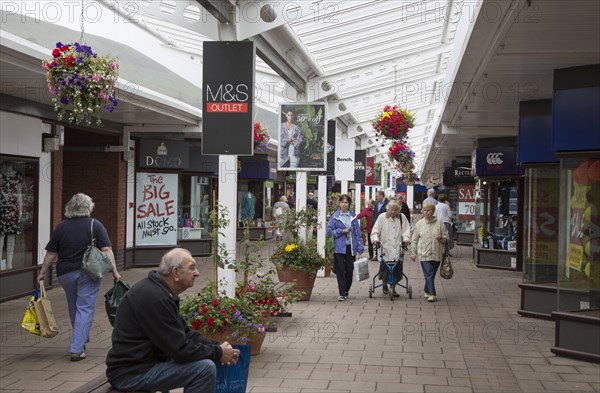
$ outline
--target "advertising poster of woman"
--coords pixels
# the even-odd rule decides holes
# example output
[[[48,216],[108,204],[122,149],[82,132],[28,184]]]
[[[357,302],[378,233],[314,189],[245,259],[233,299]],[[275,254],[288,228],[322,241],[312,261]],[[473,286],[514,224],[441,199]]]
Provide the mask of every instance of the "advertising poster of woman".
[[[291,104],[285,103],[280,105],[281,122],[278,135],[279,139],[278,162],[278,170],[325,171],[326,138],[325,133],[325,104],[319,103],[311,103]]]

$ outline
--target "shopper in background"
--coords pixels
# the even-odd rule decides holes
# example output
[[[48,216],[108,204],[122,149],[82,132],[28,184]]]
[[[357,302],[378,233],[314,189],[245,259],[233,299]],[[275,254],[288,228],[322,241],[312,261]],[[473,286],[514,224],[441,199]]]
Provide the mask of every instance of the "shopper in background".
[[[65,207],[65,220],[61,221],[53,232],[49,242],[46,247],[46,254],[37,279],[44,282],[47,269],[55,262],[57,278],[65,292],[72,329],[69,349],[71,361],[78,361],[86,358],[85,345],[89,340],[89,336],[93,321],[96,307],[96,301],[102,281],[92,279],[82,268],[82,259],[85,251],[92,241],[92,235],[96,240],[96,246],[108,255],[113,265],[113,278],[118,281],[121,277],[117,269],[111,243],[105,228],[99,220],[90,217],[95,205],[91,197],[82,193],[77,193],[67,203]]]
[[[423,201],[423,208],[427,203],[434,205],[434,206],[438,204],[438,202],[435,197],[436,197],[436,193],[434,189],[431,189],[427,190],[427,196]]]
[[[442,221],[446,227],[448,234],[448,239],[446,243],[445,251],[449,252],[454,246],[453,241],[452,219],[451,218],[452,214],[450,206],[446,199],[446,194],[440,193],[438,197],[438,204],[435,209],[435,215],[438,219]]]
[[[425,280],[424,295],[428,302],[435,302],[437,299],[435,285],[435,277],[441,261],[448,235],[445,225],[435,217],[436,206],[427,202],[422,208],[423,218],[417,222],[415,226],[411,244],[411,250],[416,260],[420,261]]]
[[[369,259],[373,260],[374,258],[373,245],[371,239],[371,233],[373,225],[373,212],[375,203],[373,199],[369,199],[367,202],[367,206],[356,216],[358,220],[363,219],[361,218],[366,218],[366,228],[368,244],[368,249]]]
[[[281,240],[285,234],[283,228],[281,227],[284,222],[287,215],[290,210],[290,207],[287,202],[287,198],[284,194],[283,196],[281,196],[279,201],[275,203],[273,207],[273,211],[272,215],[275,220],[276,224],[276,229],[275,234],[276,240]]]
[[[378,218],[378,216],[386,212],[386,207],[389,201],[385,196],[385,195],[384,191],[380,190],[379,189],[376,193],[376,199],[374,207],[372,222],[373,226],[374,225]],[[377,256],[375,251],[374,259],[373,257],[372,260],[377,260]]]

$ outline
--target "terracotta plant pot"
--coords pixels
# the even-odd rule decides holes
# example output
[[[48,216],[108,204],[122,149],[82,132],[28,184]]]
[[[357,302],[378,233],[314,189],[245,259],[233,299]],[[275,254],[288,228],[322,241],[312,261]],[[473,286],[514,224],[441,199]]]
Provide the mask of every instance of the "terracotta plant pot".
[[[278,277],[280,282],[296,282],[296,283],[293,289],[297,291],[301,291],[305,294],[299,298],[298,301],[306,301],[310,300],[316,276],[316,272],[311,274],[304,271],[293,270],[287,267],[277,268]]]
[[[259,333],[253,334],[248,342],[244,343],[235,338],[231,337],[231,332],[227,331],[223,333],[209,333],[199,332],[204,336],[209,339],[217,341],[221,343],[222,342],[226,341],[233,345],[234,344],[250,345],[250,352],[251,356],[259,355],[261,351],[261,348],[266,336],[266,333]]]

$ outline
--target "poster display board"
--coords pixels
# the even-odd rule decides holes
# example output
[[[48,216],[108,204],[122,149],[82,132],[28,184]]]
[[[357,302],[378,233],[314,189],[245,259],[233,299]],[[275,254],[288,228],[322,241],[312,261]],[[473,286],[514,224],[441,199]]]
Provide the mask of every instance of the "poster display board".
[[[300,171],[326,171],[326,137],[325,126],[326,122],[325,111],[325,103],[285,103],[280,105],[280,123],[278,135],[278,170]]]
[[[136,178],[135,242],[137,246],[162,246],[166,245],[175,246],[177,242],[178,219],[177,215],[178,209],[177,202],[178,174],[150,173],[138,172]]]

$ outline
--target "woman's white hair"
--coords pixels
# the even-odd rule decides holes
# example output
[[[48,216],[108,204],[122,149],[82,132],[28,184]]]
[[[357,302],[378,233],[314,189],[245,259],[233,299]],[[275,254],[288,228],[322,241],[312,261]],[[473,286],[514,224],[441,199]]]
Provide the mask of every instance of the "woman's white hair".
[[[81,193],[77,193],[69,200],[65,206],[65,217],[69,218],[82,217],[90,217],[95,205],[91,197],[85,194]]]
[[[163,255],[160,263],[158,269],[159,274],[163,276],[169,276],[172,272],[173,268],[181,269],[183,266],[183,262],[186,257],[193,258],[191,254],[188,250],[181,248],[174,248]]]
[[[431,208],[432,212],[435,212],[436,208],[437,207],[433,204],[429,202],[427,202],[423,204],[422,210],[424,210],[426,208]]]
[[[401,211],[401,207],[398,202],[397,199],[390,199],[386,206],[386,217],[399,217],[399,215]],[[396,214],[392,214],[392,210],[394,213]]]

